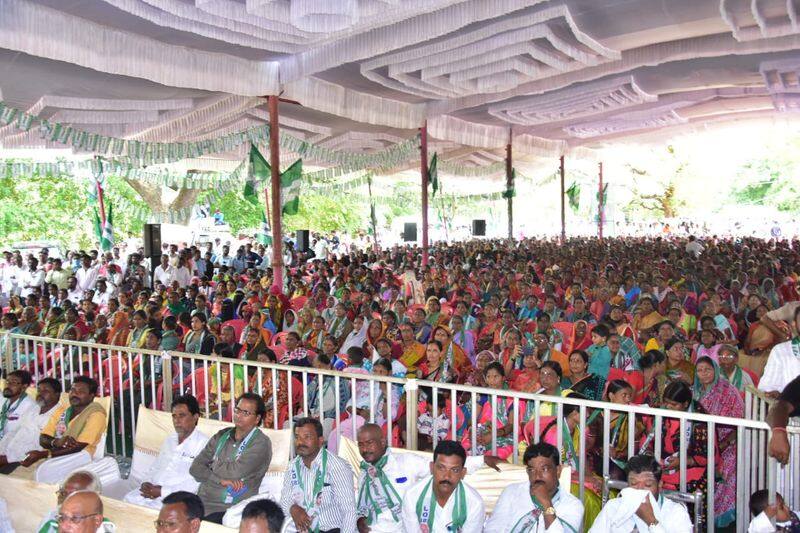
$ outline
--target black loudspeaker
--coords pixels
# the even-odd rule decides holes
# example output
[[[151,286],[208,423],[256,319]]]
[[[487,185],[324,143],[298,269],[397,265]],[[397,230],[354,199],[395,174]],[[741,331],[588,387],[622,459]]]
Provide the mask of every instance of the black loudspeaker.
[[[156,264],[160,261],[160,257],[162,252],[161,247],[162,244],[161,239],[161,224],[144,224],[144,256],[152,258],[154,257],[159,258]]]
[[[417,241],[417,223],[405,223],[404,225],[403,240],[406,242],[413,242]]]
[[[473,236],[486,236],[486,221],[482,219],[474,219],[472,223],[472,232]]]
[[[296,230],[296,236],[295,249],[299,252],[308,252],[310,244],[309,239],[309,230]]]

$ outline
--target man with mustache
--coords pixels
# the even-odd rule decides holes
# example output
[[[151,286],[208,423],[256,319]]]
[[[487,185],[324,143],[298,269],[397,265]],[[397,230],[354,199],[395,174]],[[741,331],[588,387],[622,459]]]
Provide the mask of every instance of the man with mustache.
[[[530,481],[511,484],[504,489],[494,508],[492,515],[486,523],[484,531],[488,533],[519,533],[533,531],[539,531],[551,533],[578,533],[582,527],[584,508],[580,500],[568,493],[559,490],[558,482],[561,469],[558,449],[550,444],[542,442],[527,447],[523,458]]]
[[[62,389],[60,382],[52,378],[43,378],[38,382],[37,389],[36,409],[27,412],[25,417],[20,420],[18,429],[12,433],[7,431],[0,441],[0,468],[10,464],[9,468],[16,468],[15,463],[22,463],[24,467],[47,455],[39,445],[39,436],[42,430],[54,412]],[[14,374],[10,375],[9,382]]]
[[[484,504],[481,496],[477,491],[463,482],[466,472],[466,452],[461,444],[451,440],[442,440],[437,444],[430,467],[431,475],[421,480],[407,491],[403,499],[402,510],[402,525],[407,533],[455,532],[466,533],[482,533],[485,516]]]
[[[295,421],[294,432],[296,457],[290,462],[284,477],[280,504],[284,513],[291,517],[294,527],[293,531],[320,533],[350,533],[356,531],[356,523],[357,517],[353,489],[354,484],[353,473],[347,462],[323,448],[324,441],[322,425],[319,420],[312,418],[300,418]]]
[[[3,398],[0,404],[0,451],[3,448],[3,444],[13,438],[21,426],[24,419],[28,413],[34,413],[39,409],[36,402],[25,393],[32,380],[30,373],[24,370],[18,370],[8,374],[8,378],[3,393]],[[5,455],[0,455],[0,466],[5,466],[8,462]]]
[[[420,455],[408,453],[393,454],[380,426],[376,424],[366,423],[358,430],[357,441],[362,460],[357,491],[358,529],[360,533],[393,533],[402,527],[400,510],[404,493],[416,483],[430,474],[430,461]],[[465,465],[467,473],[473,473],[485,464],[498,471],[499,458],[490,456],[468,456]]]
[[[40,438],[40,445],[52,457],[57,457],[85,451],[89,456],[93,455],[107,426],[107,418],[105,410],[100,404],[93,402],[98,388],[97,382],[92,378],[85,376],[77,376],[73,381],[69,394],[69,404],[57,407],[55,411],[43,429]]]

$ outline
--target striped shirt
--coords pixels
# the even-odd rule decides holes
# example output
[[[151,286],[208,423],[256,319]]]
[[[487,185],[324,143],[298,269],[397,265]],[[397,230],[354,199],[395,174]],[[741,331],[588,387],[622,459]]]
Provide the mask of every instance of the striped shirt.
[[[327,470],[321,495],[321,502],[318,506],[319,526],[320,532],[338,528],[343,533],[357,531],[356,523],[358,516],[356,510],[356,506],[354,490],[354,475],[349,463],[332,453],[328,453]],[[320,451],[312,463],[310,468],[306,467],[300,456],[295,457],[289,464],[284,477],[280,505],[286,516],[290,517],[290,508],[295,504],[305,509],[304,500],[311,498],[314,485],[314,474],[316,470],[322,467],[322,452]],[[305,496],[299,487],[293,486],[292,476],[297,464],[299,467],[300,474],[306,493]]]

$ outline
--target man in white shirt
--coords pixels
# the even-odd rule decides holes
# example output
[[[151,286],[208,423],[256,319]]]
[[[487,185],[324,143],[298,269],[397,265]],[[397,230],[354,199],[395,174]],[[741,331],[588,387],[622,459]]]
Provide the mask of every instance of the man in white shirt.
[[[800,339],[795,337],[775,345],[771,350],[757,389],[767,392],[769,396],[777,398],[781,391],[795,378],[800,374]],[[800,327],[800,305],[794,310],[793,321],[795,328]]]
[[[162,254],[161,259],[161,264],[155,268],[153,278],[154,286],[162,284],[167,287],[170,287],[174,276],[174,268],[169,263],[169,256],[165,254]]]
[[[0,441],[7,436],[13,436],[29,413],[35,413],[39,411],[37,402],[27,395],[26,390],[32,383],[31,374],[25,370],[18,370],[8,374],[6,385],[3,391],[3,400],[0,404]]]
[[[693,525],[686,507],[682,504],[665,497],[662,493],[662,469],[658,462],[651,455],[638,455],[630,458],[628,462],[628,480],[629,486],[621,491],[618,497],[608,501],[595,520],[589,533],[605,533],[621,531],[639,533],[689,533],[693,531]]]
[[[23,272],[21,276],[21,286],[20,297],[25,298],[37,289],[41,289],[45,279],[46,273],[43,266],[39,266],[39,262],[36,258],[31,256],[28,260],[28,269]]]
[[[24,462],[31,451],[41,451],[42,447],[39,443],[39,437],[42,430],[56,409],[62,389],[60,382],[53,378],[42,378],[37,385],[37,396],[36,403],[38,409],[31,409],[19,420],[19,424],[13,432],[7,432],[0,440],[0,467],[16,463]]]
[[[492,515],[486,523],[485,532],[519,533],[533,531],[556,533],[578,533],[582,528],[584,508],[580,500],[568,493],[559,490],[560,456],[557,447],[541,442],[527,447],[523,458],[530,481],[508,485],[503,491],[494,508]]]
[[[75,273],[78,288],[83,292],[94,289],[99,273],[98,274],[99,268],[96,266],[92,266],[92,258],[88,255],[84,255],[82,258],[82,266]]]
[[[314,253],[316,258],[325,261],[328,257],[328,245],[327,240],[323,237],[321,235],[314,245]]]
[[[289,464],[284,477],[280,505],[283,511],[292,521],[289,531],[348,532],[355,532],[357,518],[353,490],[353,473],[348,463],[341,458],[327,451],[324,447],[323,429],[320,420],[312,418],[301,418],[295,421],[294,433],[296,456]]]
[[[376,424],[368,423],[358,429],[357,440],[360,454],[363,459],[360,470],[357,492],[358,528],[360,533],[393,533],[402,528],[400,509],[403,497],[408,489],[422,479],[430,475],[430,461],[423,456],[413,453],[392,453],[380,426]],[[470,475],[486,464],[499,471],[496,465],[500,458],[486,456],[469,456],[466,460],[465,467]]]
[[[101,312],[104,312],[107,308],[108,302],[113,294],[113,289],[109,287],[105,278],[99,278],[97,282],[96,289],[93,295],[92,302],[97,305]]]
[[[694,235],[689,235],[689,242],[686,244],[685,249],[686,253],[693,255],[696,259],[705,250],[704,246],[698,241]]]
[[[421,533],[453,531],[464,533],[482,533],[485,514],[483,499],[477,491],[462,481],[466,474],[466,452],[460,443],[448,440],[442,440],[437,444],[430,467],[431,475],[424,478],[408,490],[403,498],[402,511],[402,525],[407,533]]]
[[[77,278],[73,275],[68,278],[67,299],[71,301],[75,306],[79,305],[83,297],[85,291],[78,286]]]
[[[200,413],[198,401],[191,395],[177,396],[172,403],[172,419],[175,433],[169,435],[161,447],[158,457],[151,467],[142,484],[124,496],[124,501],[156,509],[161,509],[163,498],[174,492],[181,491],[196,493],[200,484],[188,473],[193,461],[206,445],[209,438],[196,428]]]
[[[189,284],[191,280],[192,275],[189,269],[186,265],[186,260],[182,255],[178,260],[178,264],[174,271],[172,280],[178,282],[178,286],[182,288],[186,288]]]

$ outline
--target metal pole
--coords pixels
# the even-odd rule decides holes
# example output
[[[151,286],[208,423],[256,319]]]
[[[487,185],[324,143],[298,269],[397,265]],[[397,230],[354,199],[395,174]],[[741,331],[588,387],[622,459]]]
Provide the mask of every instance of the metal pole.
[[[603,185],[603,162],[598,162],[599,170],[599,182],[598,205],[598,235],[600,240],[603,241],[604,210]]]
[[[564,244],[566,239],[565,218],[565,159],[563,155],[560,158],[560,204],[561,212],[560,210],[561,218],[561,243]]]
[[[99,179],[96,183],[97,193],[98,197],[99,211],[101,222],[101,233],[104,227],[106,219],[104,203],[104,191],[101,185]]]
[[[406,397],[406,449],[413,450],[418,450],[418,438],[417,415],[419,387],[416,379],[409,379],[406,383],[405,387]],[[437,399],[434,394],[434,401]],[[435,438],[436,432],[433,432]]]
[[[508,196],[507,201],[508,223],[508,239],[513,239],[513,198],[510,193],[514,187],[513,171],[512,152],[512,146],[511,131],[509,131],[509,141],[506,147],[506,189]]]
[[[427,131],[427,121],[424,121],[420,129],[421,140],[420,145],[421,167],[421,180],[422,228],[422,262],[423,266],[427,266],[428,262],[428,247],[429,243],[428,238],[428,182],[429,178],[428,173]]]
[[[272,260],[273,276],[273,286],[283,291],[283,269],[282,244],[281,211],[281,198],[279,148],[278,98],[276,95],[269,95],[268,102],[270,129],[269,145],[270,151],[271,181],[272,222],[273,244],[273,256]]]

